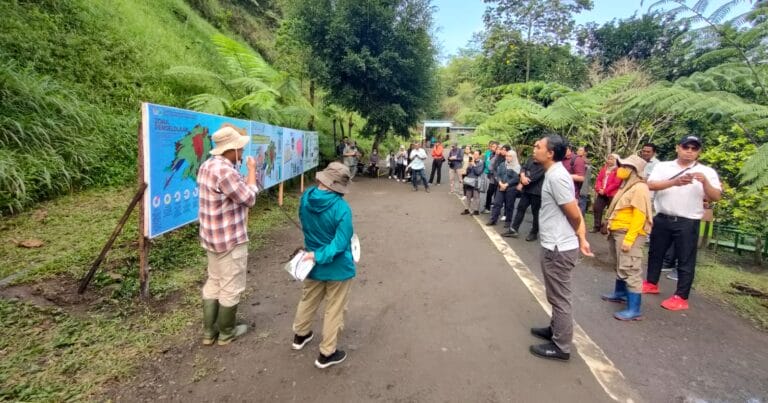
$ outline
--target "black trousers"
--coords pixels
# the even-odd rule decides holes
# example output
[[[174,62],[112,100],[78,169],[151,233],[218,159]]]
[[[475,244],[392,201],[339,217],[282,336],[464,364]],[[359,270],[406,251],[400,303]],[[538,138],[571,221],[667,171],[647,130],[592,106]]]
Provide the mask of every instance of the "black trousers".
[[[506,222],[510,223],[512,220],[514,205],[517,194],[517,190],[513,187],[509,187],[504,191],[497,191],[494,197],[491,213],[490,222],[496,223],[501,214],[501,207],[504,206],[504,213]]]
[[[441,177],[442,165],[444,161],[444,159],[433,159],[432,164],[431,172],[430,174],[429,183],[432,184],[435,176],[436,173],[437,175],[437,184],[441,184]]]
[[[490,211],[493,200],[498,187],[497,183],[489,183],[489,185],[487,191],[484,209]]]
[[[674,250],[678,265],[678,278],[676,295],[688,300],[691,287],[694,279],[700,221],[686,218],[669,216],[659,213],[653,219],[653,229],[650,236],[650,246],[649,251],[647,281],[654,284],[658,284],[665,255],[670,246],[674,244]]]
[[[539,211],[541,207],[541,196],[523,192],[518,202],[517,209],[514,219],[511,226],[516,231],[518,231],[529,205],[531,207],[533,218],[532,227],[530,233],[533,234],[538,234],[539,228]]]

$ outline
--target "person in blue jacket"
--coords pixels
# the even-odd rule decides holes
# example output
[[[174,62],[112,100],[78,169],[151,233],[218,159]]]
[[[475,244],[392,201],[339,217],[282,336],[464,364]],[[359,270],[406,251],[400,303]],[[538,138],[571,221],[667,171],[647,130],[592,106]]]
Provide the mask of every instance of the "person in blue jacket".
[[[306,255],[305,260],[313,260],[315,265],[304,281],[302,296],[298,306],[293,325],[294,339],[292,346],[293,350],[300,350],[313,339],[312,322],[315,314],[321,302],[326,301],[322,333],[323,339],[320,345],[320,354],[314,364],[321,369],[340,363],[346,359],[346,352],[337,349],[338,336],[343,327],[344,311],[347,305],[352,280],[357,273],[351,250],[351,240],[353,233],[352,212],[350,207],[343,197],[349,190],[350,172],[348,167],[338,162],[332,162],[322,171],[316,174],[317,186],[309,189],[305,192],[300,201],[299,214],[304,234]]]

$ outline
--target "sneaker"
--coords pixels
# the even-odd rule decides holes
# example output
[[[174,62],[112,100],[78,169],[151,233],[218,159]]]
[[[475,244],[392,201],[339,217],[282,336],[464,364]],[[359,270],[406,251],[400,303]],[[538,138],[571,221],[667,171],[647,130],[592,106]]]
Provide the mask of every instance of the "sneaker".
[[[474,215],[480,215],[480,212],[476,210],[471,214]]]
[[[430,189],[429,188],[425,188],[425,192],[428,193],[430,193]]]
[[[518,238],[519,235],[517,231],[513,228],[509,228],[508,231],[502,234],[503,237]]]
[[[551,327],[546,327],[542,328],[531,328],[530,330],[531,334],[535,336],[544,340],[551,341],[553,336],[553,333]]]
[[[673,271],[673,268],[669,267],[663,267],[661,270],[661,272],[669,272]]]
[[[466,200],[466,196],[463,196],[459,199],[463,201]]]
[[[673,311],[684,310],[690,309],[687,300],[677,295],[673,295],[673,296],[665,300],[660,304],[665,309]]]
[[[503,216],[499,219],[502,221],[506,221],[506,216]]]
[[[413,190],[414,192],[418,191],[418,188],[413,188]]]
[[[492,221],[488,221],[488,222],[484,224],[487,226],[495,226],[496,224],[496,222]]]
[[[481,213],[484,214],[490,214],[490,210],[486,209],[483,209]]]
[[[667,274],[666,277],[666,278],[671,280],[676,281],[678,280],[678,274],[677,270],[673,270]]]
[[[309,331],[311,332],[304,336],[300,336],[297,334],[294,335],[294,339],[292,345],[292,349],[295,350],[299,350],[303,349],[303,347],[313,339],[313,332]]]
[[[538,239],[537,234],[528,234],[525,239],[526,241],[530,242],[534,241]]]
[[[323,369],[342,362],[346,359],[346,353],[341,350],[337,350],[329,356],[325,356],[322,354],[320,354],[314,364],[318,368]]]
[[[471,214],[469,210],[467,209],[466,209],[460,213],[462,214],[460,215],[467,215]]]
[[[400,181],[399,177],[397,180],[396,178],[396,182],[400,182]]]
[[[542,344],[530,346],[530,352],[534,355],[542,358],[549,359],[564,361],[569,361],[570,357],[570,353],[566,353],[561,351],[554,343],[550,342]]]
[[[642,289],[642,294],[659,294],[659,290],[658,285],[654,284],[651,283],[644,280],[643,282]]]

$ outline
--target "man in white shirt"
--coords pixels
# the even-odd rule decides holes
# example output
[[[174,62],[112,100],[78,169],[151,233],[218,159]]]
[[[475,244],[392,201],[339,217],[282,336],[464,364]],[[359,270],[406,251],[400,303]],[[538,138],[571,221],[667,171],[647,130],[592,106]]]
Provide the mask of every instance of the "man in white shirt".
[[[426,152],[421,144],[415,144],[415,148],[411,152],[410,159],[412,160],[409,166],[411,170],[411,179],[414,191],[418,191],[418,184],[419,178],[421,178],[426,192],[429,193],[429,186],[424,172],[425,166],[425,161],[427,158]]]
[[[722,190],[718,175],[713,169],[703,165],[698,162],[702,146],[701,138],[690,135],[682,138],[676,148],[678,159],[657,163],[648,180],[650,190],[655,191],[654,206],[657,213],[654,218],[650,241],[647,279],[643,285],[643,294],[659,294],[658,283],[662,267],[664,255],[668,248],[673,245],[678,264],[678,276],[677,289],[674,295],[662,302],[661,306],[669,310],[684,310],[689,308],[687,301],[694,278],[700,221],[704,213],[702,200],[718,201],[721,197]]]
[[[656,157],[657,149],[656,145],[652,143],[647,143],[643,145],[640,154],[641,158],[642,158],[646,161],[646,165],[644,169],[644,177],[648,179],[657,163],[660,162]]]
[[[572,177],[563,165],[567,144],[561,136],[551,135],[538,140],[534,146],[533,157],[546,171],[541,193],[541,208],[539,214],[539,237],[542,247],[540,259],[547,299],[552,306],[552,314],[550,326],[542,328],[531,328],[531,332],[534,336],[547,340],[548,343],[530,346],[530,352],[538,357],[565,361],[569,361],[573,334],[573,324],[571,304],[571,275],[580,251],[586,256],[593,256],[585,234],[585,224],[577,201]]]

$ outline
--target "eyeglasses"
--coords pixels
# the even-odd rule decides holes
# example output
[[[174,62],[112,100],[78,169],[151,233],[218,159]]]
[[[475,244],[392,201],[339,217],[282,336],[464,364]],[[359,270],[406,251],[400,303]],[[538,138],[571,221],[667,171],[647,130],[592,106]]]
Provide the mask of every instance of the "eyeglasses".
[[[700,151],[700,147],[695,145],[689,145],[686,144],[679,146],[684,150]]]

